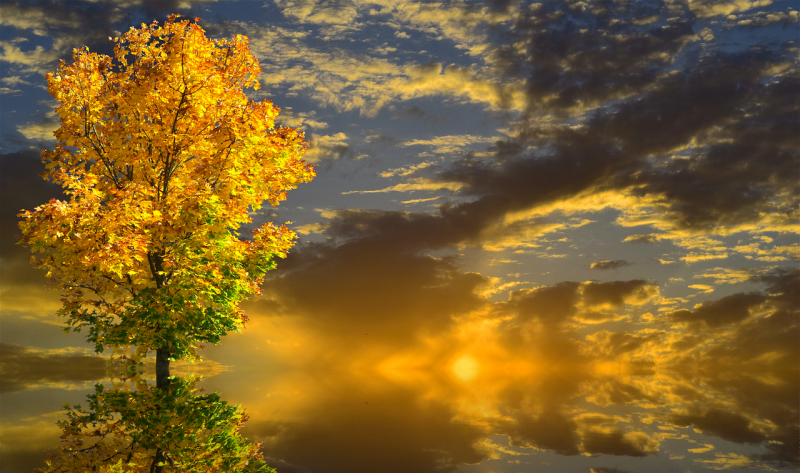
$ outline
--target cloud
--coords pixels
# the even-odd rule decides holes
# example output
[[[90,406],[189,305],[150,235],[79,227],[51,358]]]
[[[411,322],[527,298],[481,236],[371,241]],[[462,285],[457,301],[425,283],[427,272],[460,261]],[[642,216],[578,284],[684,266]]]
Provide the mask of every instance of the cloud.
[[[309,388],[309,380],[301,377],[291,386],[305,386],[300,411],[288,417],[257,421],[247,433],[264,441],[268,453],[296,469],[319,468],[318,457],[308,456],[308,445],[337,450],[340,441],[365,442],[381,453],[387,444],[365,438],[371,427],[367,417],[378,419],[388,431],[406,433],[391,443],[393,450],[418,471],[432,471],[437,461],[450,468],[468,458],[476,462],[490,454],[474,446],[489,435],[508,435],[511,447],[547,449],[565,455],[602,454],[643,457],[659,451],[659,427],[694,426],[709,435],[755,442],[775,465],[789,457],[794,383],[754,384],[749,373],[771,376],[796,353],[796,312],[780,313],[796,306],[793,273],[778,271],[762,276],[773,308],[760,315],[724,325],[737,332],[717,335],[707,330],[696,336],[678,329],[613,332],[601,329],[586,337],[577,330],[596,313],[635,312],[658,296],[657,286],[644,280],[600,282],[566,282],[512,292],[507,302],[490,302],[484,288],[494,283],[481,275],[459,271],[453,259],[428,257],[422,251],[450,243],[444,234],[437,241],[427,229],[441,218],[410,213],[348,210],[329,213],[326,243],[304,244],[288,257],[265,286],[264,299],[246,309],[253,319],[271,323],[265,329],[280,340],[291,334],[281,346],[282,357],[317,368],[312,378],[326,386],[326,375],[348,380],[348,387],[336,389]],[[650,430],[616,424],[626,421],[576,407],[589,405],[607,406],[633,403],[645,409],[678,405],[669,416],[661,416]],[[352,463],[352,456],[325,456],[330,470],[369,468]],[[336,404],[347,414],[310,425],[307,420],[329,410]],[[724,308],[711,302],[694,309],[711,317]],[[716,373],[700,384],[689,382],[697,369]],[[726,407],[714,412],[699,401],[713,398]],[[348,422],[351,427],[342,440],[340,430],[327,426]],[[725,378],[734,365],[744,378]],[[398,405],[413,415],[391,416]],[[298,332],[274,330],[282,324],[291,324]],[[430,436],[419,433],[418,425],[430,425]],[[256,403],[250,412],[273,411]],[[274,386],[272,390],[294,392],[289,386]],[[749,387],[766,395],[751,398]],[[775,432],[766,428],[770,421],[779,427]],[[651,382],[656,371],[663,382]],[[438,455],[456,459],[452,465]],[[469,360],[469,376],[463,372]],[[388,381],[395,389],[383,389]]]
[[[709,17],[726,15],[730,15],[734,13],[744,12],[756,8],[766,7],[772,4],[772,0],[702,0],[698,1],[694,1],[688,6],[692,11],[700,17]]]
[[[347,30],[360,27],[360,21],[371,21],[365,13],[369,12],[369,16],[376,17],[389,18],[387,24],[396,30],[395,37],[402,39],[409,39],[413,37],[402,29],[414,30],[415,36],[423,35],[436,40],[449,40],[457,47],[474,56],[484,53],[491,47],[488,34],[491,27],[510,20],[513,16],[513,8],[496,11],[488,8],[456,2],[452,3],[439,3],[434,5],[412,1],[373,2],[340,0],[335,2],[324,2],[317,0],[281,0],[278,5],[286,16],[295,18],[301,22],[327,26],[334,25]]]
[[[75,14],[57,15],[48,15],[44,9],[36,8],[31,5],[23,5],[18,3],[4,2],[0,7],[0,25],[13,27],[17,29],[28,29],[38,36],[44,36],[48,35],[48,30],[55,28],[76,28],[80,26]]]
[[[630,281],[595,282],[578,283],[574,282],[563,282],[553,286],[531,289],[525,289],[511,293],[508,303],[509,309],[516,313],[519,321],[535,319],[547,324],[560,324],[570,320],[588,323],[619,319],[620,315],[611,311],[618,309],[625,305],[641,305],[658,295],[658,287],[643,280],[632,280]]]
[[[735,27],[746,28],[760,28],[778,23],[785,28],[800,20],[800,13],[790,8],[786,12],[774,11],[765,11],[741,15],[728,15],[725,25],[729,28]]]
[[[626,242],[643,243],[653,243],[660,240],[659,235],[651,234],[634,234],[636,235],[631,235],[622,240]]]
[[[32,85],[31,83],[23,79],[18,76],[7,76],[9,77],[0,78],[0,82],[9,86],[28,85]]]
[[[560,412],[541,413],[543,414],[533,418],[521,416],[514,425],[509,428],[505,429],[510,440],[510,445],[541,448],[552,450],[561,455],[575,455],[579,453],[580,438],[576,431],[577,427],[575,422]]]
[[[677,16],[672,23],[644,28],[619,22],[625,18],[630,18],[630,11],[619,5],[610,5],[601,16],[589,10],[574,8],[556,2],[520,11],[509,31],[510,40],[503,46],[492,51],[494,64],[509,74],[530,73],[526,85],[528,100],[527,110],[536,114],[542,108],[551,111],[582,111],[608,100],[625,98],[647,89],[658,76],[660,67],[669,65],[674,57],[696,38],[689,21]],[[575,22],[588,22],[594,27],[575,30],[570,26]],[[656,17],[666,13],[655,11]],[[652,13],[642,18],[652,19]]]
[[[714,284],[736,284],[748,281],[758,277],[759,274],[767,271],[769,269],[741,268],[731,268],[715,267],[704,272],[693,276],[695,278],[711,278],[715,279]]]
[[[714,450],[714,446],[710,444],[704,444],[704,446],[700,448],[695,448],[686,450],[692,453],[705,453]]]
[[[452,317],[478,308],[484,303],[475,291],[488,282],[478,274],[458,272],[450,261],[405,252],[401,247],[387,252],[377,238],[372,242],[346,243],[336,246],[325,244],[307,244],[301,251],[296,251],[281,266],[282,274],[266,281],[264,289],[265,297],[277,304],[283,314],[302,317],[326,333],[340,333],[337,343],[347,343],[352,337],[363,341],[364,333],[370,333],[370,341],[383,343],[389,346],[406,342],[416,336],[420,330],[440,330],[452,323]],[[315,291],[308,293],[306,287],[314,287]],[[332,222],[328,234],[337,224]]]
[[[301,225],[294,228],[294,232],[295,231],[300,234],[306,235],[314,233],[319,234],[323,233],[327,229],[328,225],[324,223],[314,223],[312,224]]]
[[[296,128],[306,126],[310,126],[316,129],[323,129],[328,127],[328,123],[315,119],[316,112],[293,112],[290,106],[285,108],[281,108],[279,116],[275,121],[281,125]]]
[[[650,345],[656,344],[662,342],[664,333],[657,331],[644,331],[640,333],[616,332],[611,332],[606,330],[602,330],[586,337],[586,343],[584,350],[592,353],[596,356],[600,356],[612,359],[618,359],[623,355],[639,352],[648,349]]]
[[[671,320],[677,323],[685,323],[698,329],[705,328],[715,328],[742,321],[750,316],[751,310],[768,299],[765,295],[757,293],[737,293],[711,302],[703,303],[697,306],[694,311],[682,309],[668,314]]]
[[[435,162],[423,162],[421,163],[392,169],[379,173],[380,176],[385,178],[397,176],[404,177],[415,173],[418,171],[435,165]]]
[[[348,138],[345,133],[340,132],[332,135],[311,135],[308,141],[310,145],[304,157],[305,160],[311,163],[317,163],[324,159],[341,158],[348,152],[349,146],[346,141]]]
[[[442,96],[446,99],[483,104],[499,109],[520,107],[524,98],[520,81],[506,81],[489,68],[476,66],[461,66],[454,64],[405,62],[401,63],[381,57],[371,57],[348,50],[329,46],[321,50],[303,39],[307,34],[276,27],[263,27],[241,22],[224,22],[208,29],[219,34],[243,33],[249,36],[252,49],[263,69],[261,80],[267,89],[286,87],[292,93],[302,93],[322,104],[334,107],[340,111],[357,111],[364,116],[373,117],[389,103],[424,97]]]
[[[715,288],[711,286],[699,284],[693,284],[688,286],[689,288],[698,290],[704,293],[709,293],[714,292]]]
[[[583,438],[583,448],[587,453],[594,454],[620,455],[636,457],[642,457],[655,454],[658,450],[659,442],[640,432],[629,432],[625,433],[617,429],[611,429],[603,431],[590,430]]]
[[[34,388],[38,386],[49,385],[79,384],[82,389],[84,382],[102,379],[105,375],[105,359],[95,355],[90,355],[84,350],[71,351],[67,350],[38,350],[13,344],[1,343],[0,350],[3,359],[0,392],[11,392]]]
[[[406,204],[411,204],[425,202],[429,202],[435,200],[441,199],[443,197],[431,197],[433,198],[414,199],[405,201],[401,201],[401,203]]]
[[[717,54],[682,78],[665,75],[649,90],[635,100],[623,101],[612,109],[596,111],[582,126],[557,128],[524,125],[518,136],[496,144],[494,161],[465,158],[439,173],[439,180],[464,184],[459,194],[473,198],[471,202],[457,205],[461,212],[470,213],[477,221],[490,220],[479,213],[491,214],[496,217],[514,212],[568,211],[573,213],[612,208],[621,212],[617,222],[624,226],[650,225],[665,232],[654,236],[627,238],[639,241],[669,240],[678,246],[706,250],[698,234],[730,234],[738,232],[793,231],[789,216],[795,214],[797,179],[786,179],[780,170],[790,169],[789,160],[796,156],[795,135],[788,132],[782,91],[797,80],[793,75],[779,75],[766,86],[761,79],[775,69],[772,65],[783,60],[776,53],[756,51],[734,55]],[[693,140],[705,139],[712,133],[719,136],[718,119],[729,122],[722,142],[718,136],[703,150],[684,160],[671,157]],[[718,85],[719,68],[730,68],[731,75],[747,80],[752,92],[740,95],[738,88]],[[688,262],[723,258],[730,254],[725,245],[716,245],[712,251],[692,251],[681,258]],[[749,101],[753,93],[763,99],[755,116],[744,116],[733,108],[733,103]],[[646,156],[664,155],[663,165],[653,166]],[[751,121],[774,122],[774,127],[757,126]],[[646,122],[656,115],[662,117],[658,123]],[[720,95],[708,95],[702,90],[717,90]],[[544,147],[547,151],[524,151]],[[669,133],[663,127],[674,126]]]
[[[17,66],[17,69],[23,72],[36,72],[43,75],[53,69],[52,65],[60,56],[59,52],[52,50],[46,50],[41,46],[37,46],[30,50],[23,50],[12,42],[6,41],[0,41],[0,61],[9,63],[12,66]]]
[[[472,56],[479,56],[485,54],[492,48],[489,38],[491,28],[509,21],[514,18],[515,8],[496,10],[458,2],[433,4],[407,1],[408,2],[387,2],[392,8],[388,9],[394,20],[404,24],[420,33],[439,39],[445,38],[453,42],[457,48],[465,51]]]
[[[724,259],[728,257],[728,253],[727,252],[715,254],[711,253],[703,253],[691,252],[681,258],[681,260],[685,261],[688,263],[692,263],[700,261],[704,261],[716,259]]]
[[[26,138],[30,140],[37,141],[55,143],[54,131],[60,127],[61,123],[59,119],[55,118],[48,118],[43,121],[31,123],[17,126],[17,130]]]
[[[0,41],[0,60],[9,63],[11,71],[44,75],[57,68],[59,58],[69,62],[73,48],[87,46],[92,52],[113,55],[113,48],[107,38],[120,35],[115,29],[126,30],[135,15],[143,13],[146,18],[157,18],[161,21],[166,20],[167,15],[179,11],[188,17],[193,17],[192,10],[196,4],[216,0],[79,0],[67,3],[54,0],[28,2],[16,0],[4,2],[0,7],[0,24],[20,30],[19,34],[25,35],[29,30],[33,35],[52,38],[52,46],[49,50],[40,45],[30,49],[17,47],[18,41],[27,41],[23,35],[15,41]]]
[[[736,443],[760,443],[766,440],[766,437],[761,433],[750,428],[750,421],[740,414],[713,408],[701,414],[678,414],[672,416],[671,421],[675,424],[681,426],[693,426],[711,434]]]
[[[736,468],[742,468],[749,469],[756,466],[754,461],[745,455],[734,453],[726,454],[717,452],[714,459],[709,460],[703,459],[698,459],[694,462],[709,465],[716,470],[720,470]]]
[[[381,193],[390,192],[403,192],[445,190],[455,191],[463,187],[456,183],[444,183],[436,180],[425,178],[410,178],[407,182],[398,184],[390,187],[376,190],[352,191],[342,192],[342,195],[357,194]]]
[[[733,248],[736,251],[747,255],[746,258],[750,259],[754,259],[762,261],[784,261],[788,259],[800,260],[800,244],[782,245],[774,245],[770,248],[764,249],[761,243],[758,242],[747,245],[740,245]]]
[[[599,260],[590,264],[590,269],[606,270],[611,269],[618,269],[622,267],[630,266],[632,264],[624,260]]]
[[[302,23],[310,23],[330,25],[344,25],[353,24],[358,15],[356,6],[353,2],[345,0],[340,0],[332,2],[321,2],[314,0],[280,0],[276,2],[284,15],[292,17],[298,20]]]
[[[466,148],[474,144],[481,143],[492,143],[496,141],[498,137],[484,137],[469,135],[448,135],[426,140],[417,139],[401,143],[402,147],[415,146],[432,146],[435,153],[446,154],[453,154],[462,151]]]

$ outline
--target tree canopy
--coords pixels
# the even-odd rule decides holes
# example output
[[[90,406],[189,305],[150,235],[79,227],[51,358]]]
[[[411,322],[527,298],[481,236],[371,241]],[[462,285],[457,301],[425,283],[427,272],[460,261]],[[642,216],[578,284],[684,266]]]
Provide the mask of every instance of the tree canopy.
[[[286,191],[314,178],[314,167],[301,160],[307,146],[297,129],[275,126],[278,109],[266,100],[255,102],[243,94],[246,88],[258,89],[259,66],[243,35],[212,41],[198,24],[172,16],[163,24],[142,25],[115,39],[114,57],[89,52],[87,48],[73,50],[74,64],[63,64],[47,77],[50,92],[60,103],[56,111],[61,121],[55,149],[41,152],[47,167],[46,177],[64,188],[69,201],[53,200],[31,211],[22,211],[22,243],[31,247],[31,264],[47,270],[47,275],[63,293],[63,314],[74,331],[86,327],[98,353],[106,347],[135,345],[140,356],[156,349],[166,350],[172,359],[198,358],[197,348],[241,327],[246,318],[237,303],[257,291],[265,272],[274,267],[274,257],[284,257],[296,236],[284,226],[262,225],[249,240],[240,238],[238,227],[252,222],[250,211],[258,210],[264,200],[275,206],[286,197]]]

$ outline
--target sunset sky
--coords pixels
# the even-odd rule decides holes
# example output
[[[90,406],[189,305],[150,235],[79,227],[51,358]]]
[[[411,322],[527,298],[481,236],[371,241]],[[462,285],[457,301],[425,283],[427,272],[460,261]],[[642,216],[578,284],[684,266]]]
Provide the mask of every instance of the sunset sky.
[[[256,216],[253,224],[290,222],[300,241],[265,282],[262,296],[243,305],[250,319],[246,330],[205,349],[203,364],[178,366],[178,373],[203,373],[206,389],[244,407],[251,418],[243,433],[263,444],[265,458],[280,473],[456,472],[461,473],[620,473],[790,470],[800,468],[800,220],[800,43],[798,2],[777,0],[551,1],[420,2],[405,0],[156,1],[152,0],[4,1],[0,10],[0,473],[30,472],[58,442],[61,405],[80,403],[104,375],[104,363],[81,334],[62,334],[58,293],[47,290],[44,275],[28,266],[28,250],[15,244],[17,213],[61,196],[59,188],[41,179],[40,150],[52,148],[58,123],[44,77],[81,46],[110,55],[110,37],[173,13],[199,19],[209,38],[245,34],[263,70],[254,100],[268,99],[281,109],[279,123],[303,129],[318,177],[289,193],[287,201]]]

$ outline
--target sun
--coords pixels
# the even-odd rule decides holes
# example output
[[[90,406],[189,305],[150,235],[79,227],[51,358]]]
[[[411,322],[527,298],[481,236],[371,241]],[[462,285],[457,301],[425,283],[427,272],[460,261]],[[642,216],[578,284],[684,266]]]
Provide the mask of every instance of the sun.
[[[480,369],[477,361],[471,355],[465,355],[456,360],[452,366],[452,370],[455,376],[462,381],[470,381],[478,375]]]

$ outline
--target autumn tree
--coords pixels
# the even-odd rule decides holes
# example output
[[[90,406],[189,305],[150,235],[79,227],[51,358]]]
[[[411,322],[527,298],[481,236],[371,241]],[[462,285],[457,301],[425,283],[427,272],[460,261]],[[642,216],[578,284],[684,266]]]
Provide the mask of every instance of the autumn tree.
[[[278,109],[268,101],[253,102],[243,93],[246,88],[258,89],[259,66],[243,35],[211,41],[197,23],[170,16],[169,21],[132,28],[114,41],[114,57],[89,52],[88,48],[74,50],[72,65],[64,64],[47,76],[49,91],[60,104],[56,110],[61,122],[54,149],[41,153],[46,166],[45,178],[61,185],[69,200],[53,200],[21,215],[21,243],[30,247],[32,265],[47,270],[47,276],[62,293],[60,315],[66,317],[67,331],[85,330],[98,353],[109,347],[134,347],[133,361],[155,351],[157,389],[169,388],[169,360],[196,359],[203,343],[217,343],[227,332],[240,330],[246,318],[238,303],[258,291],[264,275],[292,245],[296,235],[284,226],[262,225],[248,238],[240,238],[239,227],[252,223],[251,212],[259,209],[264,201],[276,206],[296,184],[313,179],[314,168],[301,160],[307,146],[297,129],[275,126]]]
[[[38,473],[68,473],[89,472],[112,473],[152,473],[157,471],[175,473],[275,473],[274,469],[268,467],[258,451],[261,446],[241,436],[239,431],[248,418],[238,406],[226,404],[217,393],[199,394],[196,376],[188,379],[171,378],[169,389],[154,388],[137,376],[126,381],[124,387],[115,383],[110,389],[98,383],[89,398],[88,408],[65,405],[67,419],[58,422],[62,430],[61,443],[49,456],[46,468],[38,469]]]

